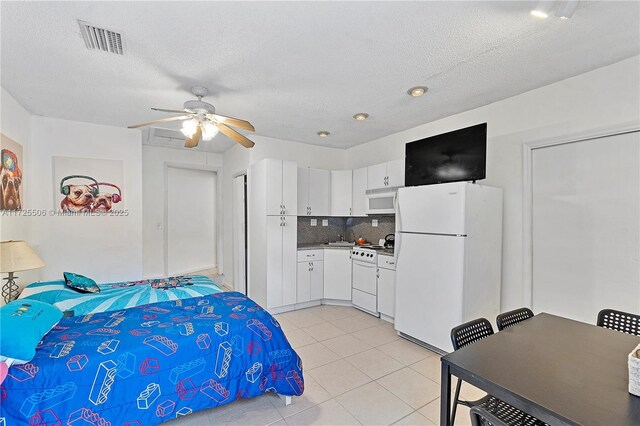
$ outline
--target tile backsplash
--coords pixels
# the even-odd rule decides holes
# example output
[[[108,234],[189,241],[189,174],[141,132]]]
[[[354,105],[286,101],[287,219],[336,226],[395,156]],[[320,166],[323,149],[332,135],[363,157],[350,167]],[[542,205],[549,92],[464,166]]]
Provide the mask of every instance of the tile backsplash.
[[[331,241],[338,241],[343,234],[345,240],[352,241],[360,237],[364,237],[367,241],[377,244],[379,239],[383,239],[388,234],[393,234],[395,231],[395,215],[372,215],[368,217],[298,217],[298,244],[317,243],[323,243]],[[378,227],[372,227],[372,221],[374,219],[378,220]],[[317,219],[317,226],[311,226],[311,219]],[[322,226],[323,219],[328,221],[328,226]]]

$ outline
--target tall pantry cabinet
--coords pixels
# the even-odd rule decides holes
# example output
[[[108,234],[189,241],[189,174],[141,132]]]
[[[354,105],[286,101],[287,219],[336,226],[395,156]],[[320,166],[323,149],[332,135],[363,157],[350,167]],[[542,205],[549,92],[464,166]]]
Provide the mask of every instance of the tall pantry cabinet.
[[[297,246],[297,180],[298,168],[295,162],[270,159],[265,159],[251,166],[248,177],[249,257],[248,295],[261,305],[269,309],[290,305],[296,303]]]

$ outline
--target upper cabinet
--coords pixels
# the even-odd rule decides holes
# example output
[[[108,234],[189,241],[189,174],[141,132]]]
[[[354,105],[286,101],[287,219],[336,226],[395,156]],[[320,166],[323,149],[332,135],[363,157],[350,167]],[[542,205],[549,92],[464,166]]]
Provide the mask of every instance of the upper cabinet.
[[[353,179],[351,170],[341,170],[337,171],[331,171],[331,216],[348,216],[352,215],[352,184]]]
[[[331,212],[330,210],[331,194],[331,171],[307,168],[297,168],[297,207],[298,215],[303,216],[329,216]]]
[[[364,167],[362,168],[353,170],[352,185],[352,207],[351,216],[366,216],[367,204],[366,193],[367,187],[368,167]]]
[[[369,190],[380,189],[403,186],[405,182],[404,159],[392,161],[367,167],[367,189]]]
[[[252,168],[252,173],[255,173],[253,182],[263,182],[267,190],[256,192],[254,203],[266,205],[266,215],[297,215],[297,166],[295,162],[271,159],[266,159],[255,164]]]

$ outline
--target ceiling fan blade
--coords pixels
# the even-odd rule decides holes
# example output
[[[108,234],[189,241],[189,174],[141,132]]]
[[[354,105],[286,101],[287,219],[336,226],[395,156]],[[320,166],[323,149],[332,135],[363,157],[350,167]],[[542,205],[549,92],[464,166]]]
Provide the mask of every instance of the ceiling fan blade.
[[[201,125],[198,125],[194,134],[193,134],[191,138],[187,138],[185,142],[185,147],[189,148],[193,148],[197,146],[198,146],[202,133]]]
[[[247,130],[252,131],[256,131],[253,125],[247,121],[231,117],[224,116],[216,114],[210,113],[206,115],[212,116],[215,120],[226,125],[237,127]]]
[[[160,119],[140,124],[127,126],[129,127],[127,128],[133,129],[150,125],[158,123],[174,121],[181,120],[185,120],[191,118],[191,116],[187,115],[182,115],[182,116],[163,118],[165,119]]]
[[[219,131],[236,142],[247,148],[251,148],[256,144],[247,138],[243,135],[221,123],[218,124]]]
[[[152,110],[157,111],[164,112],[173,113],[186,114],[184,113],[192,114],[192,112],[187,110],[175,110],[167,109],[155,108],[151,108]]]

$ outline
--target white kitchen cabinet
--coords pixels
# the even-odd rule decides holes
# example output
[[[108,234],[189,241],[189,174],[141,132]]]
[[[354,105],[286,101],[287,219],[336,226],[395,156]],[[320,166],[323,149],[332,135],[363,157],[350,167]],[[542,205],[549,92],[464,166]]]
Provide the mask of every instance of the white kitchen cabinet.
[[[301,303],[323,299],[323,284],[324,268],[322,260],[316,260],[306,261],[297,262],[297,303]],[[298,258],[301,257],[299,252]]]
[[[378,261],[378,309],[380,313],[393,318],[395,315],[395,270],[389,268],[394,268],[395,263],[392,256],[379,256]]]
[[[324,299],[351,300],[352,275],[351,272],[351,251],[346,249],[324,249]]]
[[[266,198],[266,215],[297,215],[297,166],[294,162],[271,159],[266,159],[261,161],[255,169],[265,180],[265,191],[262,196]]]
[[[303,216],[330,216],[331,186],[331,173],[327,170],[323,170],[307,168],[298,168],[297,173],[297,205],[298,215]]]
[[[401,159],[385,163],[369,166],[367,169],[367,189],[370,190],[404,186],[405,181],[404,174],[404,159]]]
[[[353,175],[352,170],[340,170],[338,171],[331,171],[331,200],[330,204],[331,208],[331,216],[352,216],[352,197]]]
[[[295,217],[277,216],[268,216],[266,221],[267,229],[266,238],[268,245],[266,252],[266,304],[268,309],[295,304],[296,300],[296,255],[297,233],[297,221]]]
[[[352,205],[351,216],[365,216],[367,208],[367,200],[366,196],[368,172],[367,167],[357,169],[353,170],[352,185]]]
[[[282,230],[282,245],[283,259],[282,264],[283,274],[283,306],[296,303],[296,271],[297,239],[297,218],[284,216]]]

